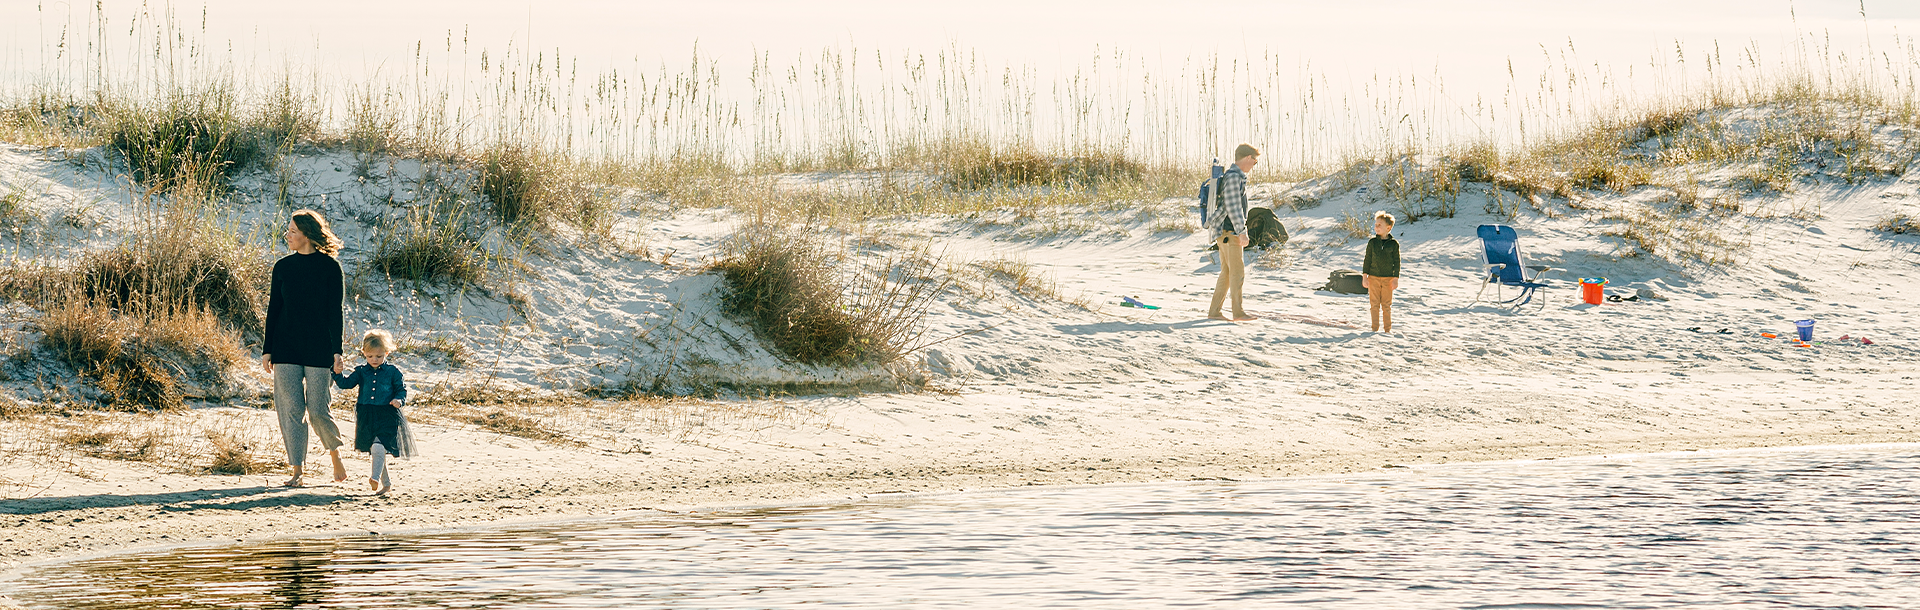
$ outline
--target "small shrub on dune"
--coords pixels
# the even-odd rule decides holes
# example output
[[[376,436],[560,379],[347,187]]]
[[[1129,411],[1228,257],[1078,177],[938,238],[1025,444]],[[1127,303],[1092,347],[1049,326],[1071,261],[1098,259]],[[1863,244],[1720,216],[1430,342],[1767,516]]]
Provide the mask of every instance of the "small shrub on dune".
[[[97,458],[130,461],[153,461],[160,458],[164,442],[160,434],[152,430],[138,435],[114,431],[89,430],[66,433],[56,437],[56,441],[83,454]]]
[[[1872,226],[1874,230],[1885,233],[1904,235],[1920,235],[1920,219],[1904,213],[1896,213],[1881,220]]]
[[[748,323],[763,340],[794,361],[809,364],[887,363],[912,350],[910,344],[921,336],[917,325],[929,302],[952,283],[952,278],[935,273],[938,265],[918,251],[882,261],[874,275],[850,288],[842,284],[834,270],[835,258],[817,237],[759,222],[744,226],[721,260],[711,267],[725,277],[727,285],[720,301],[724,312]]]
[[[395,353],[416,356],[446,366],[465,368],[474,364],[474,352],[468,345],[449,335],[433,334],[423,340],[403,342]]]
[[[105,406],[126,411],[175,409],[182,405],[188,383],[217,384],[228,366],[243,359],[236,340],[206,311],[185,310],[125,312],[93,303],[71,302],[52,308],[38,321],[43,333],[42,345],[54,358],[72,367],[95,385]]]
[[[1347,210],[1343,215],[1337,227],[1340,233],[1351,239],[1367,238],[1373,235],[1371,220],[1363,218]]]
[[[411,280],[420,283],[477,284],[484,280],[486,273],[485,255],[477,239],[473,237],[470,216],[459,204],[435,204],[409,212],[407,220],[398,227],[383,234],[369,265],[392,278]]]
[[[224,181],[262,156],[265,151],[258,136],[238,117],[217,100],[225,98],[217,94],[208,94],[217,101],[186,102],[175,99],[158,108],[129,108],[114,112],[107,133],[107,145],[124,157],[137,180],[149,184],[170,184],[179,180]]]
[[[1141,181],[1146,172],[1144,166],[1117,153],[1100,152],[1064,157],[1049,157],[1027,147],[996,151],[981,146],[955,146],[950,157],[944,160],[942,172],[945,181],[955,189],[974,190],[1001,187],[1050,187],[1087,188],[1116,183],[1135,183]]]
[[[267,263],[228,245],[188,239],[126,244],[120,247],[82,256],[76,272],[81,297],[121,309],[162,307],[209,310],[223,322],[246,335],[257,336],[263,331]]]
[[[577,444],[579,443],[561,433],[554,431],[534,420],[500,411],[494,411],[482,414],[455,415],[455,419],[498,434],[560,444]]]
[[[573,161],[561,155],[547,154],[526,145],[506,145],[489,149],[481,159],[481,191],[491,205],[492,212],[499,222],[514,229],[540,228],[558,222],[590,229],[606,216],[582,183],[586,178]]]
[[[12,226],[31,217],[31,213],[27,207],[28,195],[23,191],[11,189],[0,195],[0,227]]]
[[[232,435],[218,431],[209,431],[207,435],[208,447],[213,454],[207,471],[216,474],[239,475],[257,474],[276,469],[281,466],[278,460],[264,459],[255,454],[253,447],[236,439]]]
[[[1627,141],[1635,143],[1656,138],[1669,138],[1677,135],[1694,123],[1696,115],[1694,111],[1666,109],[1649,112],[1630,125],[1624,134]]]
[[[860,334],[854,318],[843,308],[842,291],[835,280],[829,255],[823,245],[805,235],[766,225],[747,225],[714,268],[724,275],[728,286],[720,302],[725,312],[745,321],[777,350],[802,363],[848,363],[872,357],[874,345]]]
[[[284,75],[272,86],[254,121],[263,146],[284,151],[301,140],[317,137],[321,134],[320,103],[316,96],[296,88],[290,76]]]

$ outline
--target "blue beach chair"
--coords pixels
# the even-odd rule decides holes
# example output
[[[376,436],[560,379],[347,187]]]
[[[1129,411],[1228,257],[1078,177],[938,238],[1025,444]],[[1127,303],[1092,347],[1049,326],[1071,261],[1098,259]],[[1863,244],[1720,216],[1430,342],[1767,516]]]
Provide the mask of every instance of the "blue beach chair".
[[[1483,260],[1485,264],[1485,277],[1473,302],[1478,303],[1487,285],[1492,284],[1496,286],[1496,297],[1490,302],[1518,307],[1528,304],[1535,296],[1535,291],[1546,286],[1539,278],[1552,267],[1525,265],[1516,230],[1507,225],[1480,225],[1477,231],[1483,245]],[[1520,290],[1514,298],[1504,298],[1504,287],[1512,287]],[[1540,307],[1544,309],[1546,297],[1542,293]],[[1525,274],[1528,269],[1534,273],[1529,277]]]

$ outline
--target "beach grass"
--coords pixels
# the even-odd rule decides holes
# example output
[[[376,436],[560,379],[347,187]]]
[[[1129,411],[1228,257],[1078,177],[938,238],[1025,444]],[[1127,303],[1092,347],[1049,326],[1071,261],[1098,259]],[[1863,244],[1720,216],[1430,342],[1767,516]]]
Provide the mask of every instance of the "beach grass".
[[[1125,50],[1103,50],[1084,68],[1045,83],[1030,66],[988,64],[956,44],[931,52],[830,49],[784,61],[764,55],[737,69],[693,55],[686,64],[578,70],[578,60],[543,48],[474,49],[454,41],[417,45],[411,66],[338,80],[284,63],[240,59],[167,12],[140,13],[124,31],[98,7],[67,25],[81,47],[136,49],[126,54],[60,52],[24,80],[0,84],[0,141],[62,149],[84,164],[95,148],[164,206],[127,243],[60,261],[21,261],[0,274],[0,292],[39,309],[62,338],[45,346],[84,371],[114,404],[172,408],[179,392],[163,380],[216,366],[259,332],[265,247],[223,233],[205,211],[232,204],[232,177],[255,170],[278,176],[266,198],[288,206],[296,186],[290,170],[303,156],[349,150],[367,179],[379,164],[410,158],[467,174],[378,230],[367,268],[414,284],[509,288],[547,238],[600,241],[631,196],[666,201],[669,207],[729,209],[743,219],[742,239],[709,270],[727,277],[725,308],[798,363],[890,362],[911,350],[930,284],[965,282],[967,272],[1006,281],[1016,295],[1070,301],[1009,262],[992,269],[897,259],[842,272],[824,263],[854,261],[820,232],[857,233],[909,216],[967,215],[1006,225],[1005,237],[1034,241],[1131,237],[1083,213],[1124,210],[1146,218],[1151,235],[1197,232],[1184,206],[1211,158],[1245,140],[1266,150],[1258,180],[1359,187],[1406,223],[1457,217],[1463,195],[1486,193],[1482,212],[1502,221],[1583,216],[1619,245],[1619,257],[1646,256],[1699,265],[1732,265],[1751,243],[1741,231],[1753,222],[1818,220],[1819,207],[1782,202],[1799,185],[1825,180],[1851,184],[1897,177],[1920,155],[1920,60],[1909,37],[1879,59],[1836,52],[1815,36],[1802,36],[1782,56],[1681,47],[1642,66],[1648,88],[1622,87],[1612,68],[1583,61],[1572,44],[1549,53],[1539,75],[1508,73],[1512,96],[1468,107],[1418,83],[1428,74],[1377,75],[1363,91],[1339,91],[1323,73],[1302,72],[1273,53],[1239,62],[1197,57],[1171,72]],[[0,192],[0,224],[31,222],[26,195]],[[1326,194],[1279,191],[1270,204],[1308,210]],[[169,349],[204,361],[181,370],[145,364]],[[1347,211],[1335,233],[1355,240],[1370,235],[1366,220]],[[215,338],[192,343],[154,343],[162,338],[198,329]],[[1647,204],[1601,206],[1606,195],[1646,194]],[[96,222],[77,208],[60,219],[78,229]],[[1882,232],[1903,233],[1912,225],[1889,217]],[[496,228],[511,236],[508,244],[485,241]],[[54,299],[64,285],[86,299]],[[1692,60],[1705,72],[1673,69]]]

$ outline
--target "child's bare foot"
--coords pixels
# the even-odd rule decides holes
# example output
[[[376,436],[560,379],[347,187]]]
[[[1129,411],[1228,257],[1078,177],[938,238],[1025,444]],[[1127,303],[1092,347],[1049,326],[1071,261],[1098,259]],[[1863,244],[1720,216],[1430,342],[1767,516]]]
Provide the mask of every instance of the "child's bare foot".
[[[1232,319],[1232,321],[1238,322],[1245,321],[1251,321],[1259,319],[1258,317],[1243,312],[1241,313],[1236,313]]]
[[[381,487],[380,482],[376,479],[369,478],[370,487],[370,491],[379,491]]]
[[[383,496],[387,494],[393,490],[391,485],[386,486],[382,486],[374,492],[374,496]]]
[[[1230,319],[1218,312],[1211,312],[1207,315],[1207,319],[1211,320],[1226,321],[1230,321]]]

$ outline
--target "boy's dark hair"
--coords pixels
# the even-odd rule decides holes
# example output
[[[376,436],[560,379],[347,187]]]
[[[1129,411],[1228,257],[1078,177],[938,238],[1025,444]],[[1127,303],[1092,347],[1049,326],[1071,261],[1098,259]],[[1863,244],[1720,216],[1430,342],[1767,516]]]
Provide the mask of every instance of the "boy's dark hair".
[[[1395,220],[1392,215],[1385,211],[1377,211],[1374,216],[1375,221],[1384,221],[1389,227],[1393,227],[1395,224]]]

